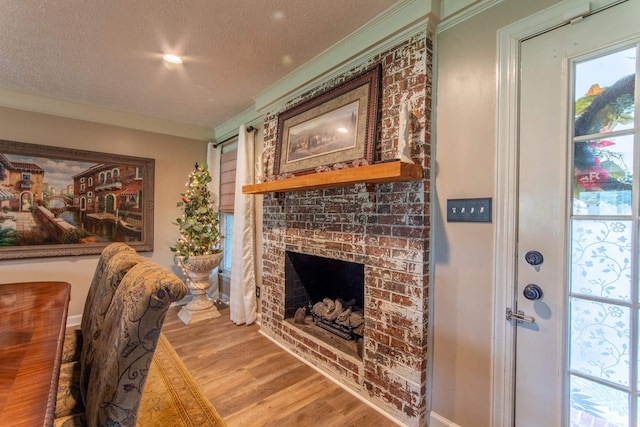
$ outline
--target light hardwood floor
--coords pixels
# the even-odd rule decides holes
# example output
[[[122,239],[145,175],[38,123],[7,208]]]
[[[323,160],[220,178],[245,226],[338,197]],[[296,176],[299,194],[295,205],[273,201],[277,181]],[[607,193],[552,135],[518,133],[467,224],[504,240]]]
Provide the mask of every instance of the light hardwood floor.
[[[397,425],[260,334],[258,325],[238,326],[229,321],[229,308],[221,310],[221,318],[184,325],[177,316],[180,307],[170,307],[162,330],[209,399],[230,427],[254,427],[272,426],[285,427],[328,426],[387,427]]]

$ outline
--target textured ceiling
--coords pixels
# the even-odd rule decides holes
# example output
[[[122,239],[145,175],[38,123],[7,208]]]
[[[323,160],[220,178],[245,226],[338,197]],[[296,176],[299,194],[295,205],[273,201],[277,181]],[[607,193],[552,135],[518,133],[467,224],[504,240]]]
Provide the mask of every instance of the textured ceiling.
[[[396,2],[396,0],[166,0],[0,0],[0,88],[102,107],[212,129],[229,120],[253,105],[252,97],[345,37]],[[168,52],[183,55],[184,65],[168,68],[161,60],[161,55]]]

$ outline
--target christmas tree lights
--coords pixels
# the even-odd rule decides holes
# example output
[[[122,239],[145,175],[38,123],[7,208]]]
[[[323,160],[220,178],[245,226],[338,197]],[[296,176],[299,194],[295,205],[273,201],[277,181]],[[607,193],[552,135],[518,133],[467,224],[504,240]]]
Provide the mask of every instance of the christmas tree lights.
[[[187,258],[191,256],[208,255],[220,252],[220,242],[223,236],[219,233],[219,223],[218,214],[213,209],[211,193],[208,186],[212,179],[208,171],[206,162],[199,166],[197,162],[194,171],[190,174],[186,192],[181,194],[181,199],[176,206],[182,208],[182,216],[173,223],[179,226],[180,237],[175,246],[170,249],[178,256]]]

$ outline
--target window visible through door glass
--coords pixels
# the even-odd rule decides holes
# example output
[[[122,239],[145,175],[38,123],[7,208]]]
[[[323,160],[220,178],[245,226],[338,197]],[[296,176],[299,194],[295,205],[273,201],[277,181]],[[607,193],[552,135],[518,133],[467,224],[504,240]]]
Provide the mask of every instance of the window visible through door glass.
[[[636,47],[618,51],[608,55],[580,62],[575,65],[574,108],[574,143],[573,215],[631,215],[634,148],[635,82]]]

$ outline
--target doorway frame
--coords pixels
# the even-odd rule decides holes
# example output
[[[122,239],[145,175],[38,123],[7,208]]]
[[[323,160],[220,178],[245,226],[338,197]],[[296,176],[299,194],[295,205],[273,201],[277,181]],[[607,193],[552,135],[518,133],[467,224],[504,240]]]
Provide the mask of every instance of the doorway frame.
[[[496,159],[494,253],[493,275],[494,279],[493,319],[492,396],[491,421],[493,426],[513,426],[515,419],[514,406],[515,370],[515,328],[505,319],[505,309],[513,305],[516,267],[518,214],[517,210],[518,190],[518,162],[519,144],[518,137],[519,121],[519,72],[521,43],[525,40],[567,24],[576,19],[626,1],[619,0],[566,0],[498,30],[497,34],[496,119]]]

